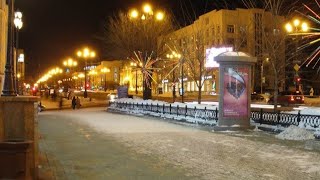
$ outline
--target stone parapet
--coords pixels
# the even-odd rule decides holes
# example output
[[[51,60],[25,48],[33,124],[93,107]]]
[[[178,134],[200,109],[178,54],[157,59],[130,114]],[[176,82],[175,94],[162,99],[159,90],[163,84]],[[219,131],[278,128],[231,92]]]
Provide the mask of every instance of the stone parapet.
[[[0,142],[32,142],[26,151],[26,171],[25,173],[27,178],[36,179],[37,175],[38,155],[38,136],[37,105],[40,98],[33,96],[1,96],[0,99]]]

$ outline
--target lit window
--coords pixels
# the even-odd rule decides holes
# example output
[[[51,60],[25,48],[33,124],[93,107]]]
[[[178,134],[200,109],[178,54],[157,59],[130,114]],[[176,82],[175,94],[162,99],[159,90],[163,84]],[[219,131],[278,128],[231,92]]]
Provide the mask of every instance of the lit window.
[[[234,33],[234,29],[235,31],[234,26],[235,25],[227,25],[227,32],[230,33]]]

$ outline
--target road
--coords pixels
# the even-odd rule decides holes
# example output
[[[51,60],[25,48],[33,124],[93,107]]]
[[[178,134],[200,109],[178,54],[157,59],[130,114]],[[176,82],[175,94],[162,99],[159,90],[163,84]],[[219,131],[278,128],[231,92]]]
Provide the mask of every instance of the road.
[[[143,116],[133,116],[109,113],[103,108],[88,108],[75,111],[71,110],[40,112],[39,117],[39,126],[41,135],[40,150],[47,154],[48,160],[53,169],[55,176],[59,179],[320,179],[320,152],[311,150],[306,146],[308,142],[297,142],[277,140],[272,135],[261,132],[245,132],[221,133],[204,130],[196,126],[171,123],[167,121]]]

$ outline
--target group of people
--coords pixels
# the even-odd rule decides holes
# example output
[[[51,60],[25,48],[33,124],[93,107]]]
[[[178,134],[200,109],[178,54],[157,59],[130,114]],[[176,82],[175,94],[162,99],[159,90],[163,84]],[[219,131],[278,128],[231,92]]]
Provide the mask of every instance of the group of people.
[[[78,110],[80,107],[81,106],[79,97],[77,97],[73,96],[72,101],[72,108],[75,109],[77,108]]]

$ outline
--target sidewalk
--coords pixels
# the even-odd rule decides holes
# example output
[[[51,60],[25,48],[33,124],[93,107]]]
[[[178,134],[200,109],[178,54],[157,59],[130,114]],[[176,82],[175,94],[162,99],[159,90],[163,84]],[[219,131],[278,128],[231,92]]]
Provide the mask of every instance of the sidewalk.
[[[88,98],[78,97],[80,98],[81,108],[92,107],[106,107],[109,103],[109,101],[105,100],[96,99],[90,98],[92,99]],[[59,98],[56,98],[56,100],[54,100],[50,98],[46,98],[42,97],[41,100],[41,104],[45,106],[45,110],[59,110]],[[63,98],[62,109],[71,109],[72,107],[71,105],[72,99],[69,99]]]

